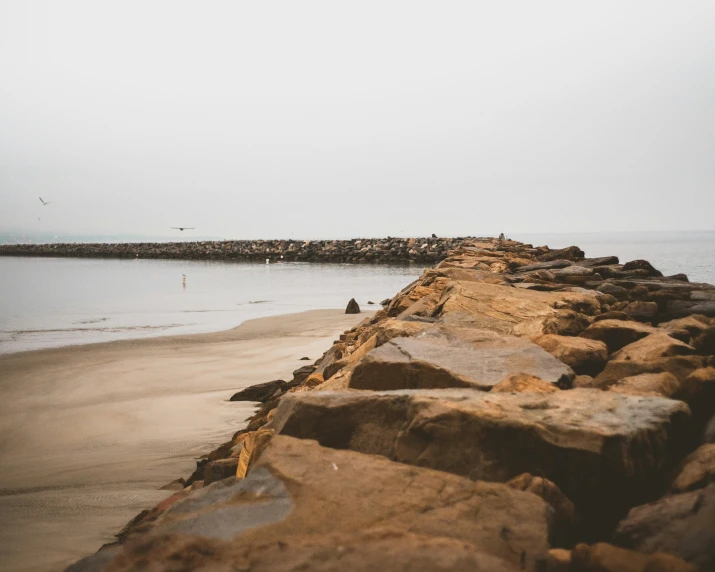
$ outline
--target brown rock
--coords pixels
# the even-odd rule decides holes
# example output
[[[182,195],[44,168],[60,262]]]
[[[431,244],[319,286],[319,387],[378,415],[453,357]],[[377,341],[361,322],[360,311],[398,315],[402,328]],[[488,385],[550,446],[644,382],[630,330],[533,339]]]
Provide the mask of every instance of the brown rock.
[[[445,324],[462,325],[493,331],[498,333],[532,337],[544,333],[560,333],[547,326],[558,316],[557,303],[567,306],[566,310],[572,307],[587,308],[592,316],[600,312],[600,306],[593,296],[567,292],[559,293],[533,291],[477,282],[453,281],[445,290],[440,301],[438,315]],[[581,309],[575,313],[585,313]]]
[[[584,375],[577,375],[574,379],[573,384],[573,388],[595,388],[594,382],[594,378],[592,376]]]
[[[663,372],[659,373],[645,373],[625,378],[617,382],[610,387],[610,391],[626,394],[634,395],[672,397],[680,390],[681,384],[677,378],[672,374],[668,372]]]
[[[632,272],[635,270],[644,270],[648,273],[645,275],[656,277],[661,277],[664,275],[656,269],[646,260],[639,259],[625,263],[622,269],[625,272]]]
[[[654,373],[671,372],[679,381],[684,382],[693,371],[705,365],[705,359],[700,356],[674,356],[646,361],[612,360],[607,363],[604,371],[597,376],[594,381],[595,386],[602,389],[606,389],[622,379],[646,373]]]
[[[610,359],[619,360],[646,361],[665,357],[669,357],[679,355],[688,355],[694,353],[695,349],[691,346],[676,339],[665,333],[653,333],[643,338],[624,347],[612,355]]]
[[[352,298],[349,302],[346,308],[345,313],[346,314],[357,314],[361,313],[360,307],[354,298]]]
[[[418,338],[399,337],[394,338],[368,353],[356,366],[348,386],[353,389],[387,390],[468,387],[487,390],[512,373],[524,373],[538,377],[548,382],[569,386],[574,374],[569,368],[536,345],[525,339],[508,336],[501,336],[489,331],[483,331],[472,328],[453,328],[442,326],[424,329]]]
[[[591,546],[584,544],[577,544],[571,552],[570,566],[567,572],[698,572],[694,566],[672,555],[663,553],[643,554],[604,543],[599,543]]]
[[[659,324],[658,327],[663,329],[669,332],[673,331],[686,330],[691,337],[695,338],[706,330],[709,324],[709,319],[705,316],[694,315],[673,320]]]
[[[631,318],[624,312],[611,309],[610,311],[607,311],[599,315],[594,318],[594,322],[606,320],[618,320],[627,321]]]
[[[653,333],[659,333],[657,329],[637,322],[617,320],[603,320],[594,323],[579,335],[587,339],[598,340],[604,342],[608,348],[609,353],[614,352]]]
[[[143,570],[177,570],[177,566],[186,566],[182,570],[205,570],[267,572],[295,572],[300,569],[314,572],[371,572],[388,569],[400,572],[517,572],[519,568],[502,560],[477,551],[472,545],[447,538],[433,537],[388,529],[289,537],[275,541],[252,545],[186,535],[170,535],[152,536],[130,543],[122,551],[116,550],[108,556],[115,558],[110,568],[113,572]],[[74,572],[91,572],[86,567]]]
[[[608,358],[607,346],[601,341],[578,337],[561,336],[546,334],[533,339],[534,343],[540,346],[549,353],[569,366],[578,374],[594,375],[601,371]]]
[[[710,355],[715,354],[715,325],[711,325],[693,340],[692,345],[696,348],[697,352],[703,355]]]
[[[547,382],[537,377],[521,373],[515,373],[509,375],[491,388],[491,392],[522,392],[549,393],[559,391],[559,387],[550,382]]]
[[[715,444],[706,444],[701,446],[688,456],[682,463],[678,473],[670,487],[670,491],[675,494],[685,492],[704,487],[711,483],[715,478]]]
[[[579,509],[592,517],[588,525],[596,528],[609,525],[619,512],[641,499],[654,498],[659,493],[665,470],[675,462],[674,458],[689,427],[689,409],[683,402],[659,398],[635,397],[596,390],[576,389],[545,394],[525,393],[487,393],[471,390],[443,390],[375,393],[339,392],[289,394],[282,398],[274,422],[278,433],[316,440],[327,446],[383,455],[403,463],[416,464],[488,481],[506,481],[524,472],[540,475],[554,482]]]
[[[658,312],[658,306],[655,302],[645,301],[633,301],[626,306],[623,311],[631,318],[643,322],[651,322]]]
[[[536,560],[544,557],[548,549],[548,536],[553,532],[550,508],[540,497],[501,484],[478,482],[442,472],[395,463],[380,457],[324,448],[311,441],[276,437],[265,449],[245,479],[225,479],[191,495],[165,512],[152,531],[152,535],[189,535],[229,541],[234,549],[242,548],[248,552],[257,551],[256,567],[278,562],[260,554],[263,546],[279,543],[300,547],[306,535],[325,537],[332,534],[378,534],[385,529],[408,531],[412,534],[468,544],[472,552],[490,556],[481,564],[507,562],[500,569],[510,570],[509,566],[534,568]],[[337,552],[334,541],[321,543],[330,554]],[[143,550],[144,561],[151,560],[152,550]],[[409,545],[393,546],[396,551],[408,549]],[[356,541],[355,550],[360,553],[360,545]]]
[[[625,519],[620,522],[614,535],[614,544],[644,553],[665,552],[679,557],[702,570],[715,570],[715,487],[715,483],[704,488],[663,498],[657,501],[630,509]]]

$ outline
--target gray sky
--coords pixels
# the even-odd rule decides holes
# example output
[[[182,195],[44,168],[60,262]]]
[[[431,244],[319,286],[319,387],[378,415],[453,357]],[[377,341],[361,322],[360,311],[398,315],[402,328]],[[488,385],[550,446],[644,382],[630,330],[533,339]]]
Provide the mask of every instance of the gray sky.
[[[170,234],[168,226],[195,226],[200,233],[234,238],[339,237],[437,233],[442,235],[615,230],[714,230],[715,218],[715,1],[661,1],[349,2],[131,1],[127,2],[0,0],[0,231],[52,230],[56,232]],[[37,196],[53,203],[42,208]]]

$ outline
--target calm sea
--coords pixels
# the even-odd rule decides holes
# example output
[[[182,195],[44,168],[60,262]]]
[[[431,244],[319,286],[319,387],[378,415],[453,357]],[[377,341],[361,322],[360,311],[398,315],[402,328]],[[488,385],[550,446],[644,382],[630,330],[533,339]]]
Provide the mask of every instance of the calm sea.
[[[267,264],[186,261],[0,257],[0,353],[130,338],[218,331],[232,328],[249,319],[322,308],[344,308],[353,296],[364,309],[379,308],[380,301],[393,295],[421,274],[425,267],[418,265],[401,266],[289,263]],[[186,286],[182,285],[182,274],[186,274]]]
[[[366,309],[368,301],[379,302],[395,293],[421,274],[425,267],[418,265],[399,266],[289,263],[267,265],[263,264],[189,261],[22,258],[0,257],[0,353],[4,353],[64,345],[163,335],[217,331],[234,327],[248,319],[321,308],[343,308],[353,296]],[[645,258],[666,274],[686,273],[691,281],[715,283],[715,232],[686,233],[518,234],[509,237],[534,244],[560,248],[574,244],[583,248],[588,256],[618,255],[622,261]],[[182,274],[186,274],[186,288],[182,284]]]

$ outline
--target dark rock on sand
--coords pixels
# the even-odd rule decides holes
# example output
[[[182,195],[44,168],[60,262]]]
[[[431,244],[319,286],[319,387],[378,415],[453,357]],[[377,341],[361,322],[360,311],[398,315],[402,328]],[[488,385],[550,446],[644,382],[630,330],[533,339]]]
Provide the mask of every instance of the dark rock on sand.
[[[283,380],[276,380],[251,386],[236,393],[230,398],[230,401],[242,401],[263,402],[267,401],[278,391],[284,391],[291,387],[291,384]]]
[[[346,308],[345,313],[348,314],[357,314],[361,313],[360,307],[359,306],[355,299],[354,298],[349,301],[349,302]]]

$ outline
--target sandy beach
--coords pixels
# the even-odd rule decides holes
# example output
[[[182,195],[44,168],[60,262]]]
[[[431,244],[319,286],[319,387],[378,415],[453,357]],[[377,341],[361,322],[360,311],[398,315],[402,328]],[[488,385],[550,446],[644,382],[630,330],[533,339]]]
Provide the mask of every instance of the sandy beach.
[[[124,341],[0,355],[0,570],[29,572],[57,570],[101,547],[132,517],[172,493],[159,487],[194,470],[196,459],[229,438],[253,411],[252,404],[227,401],[236,390],[272,379],[290,379],[291,372],[307,362],[298,360],[305,355],[314,361],[342,331],[355,325],[367,315],[345,315],[341,310],[320,310],[248,321],[234,329],[219,333]]]

